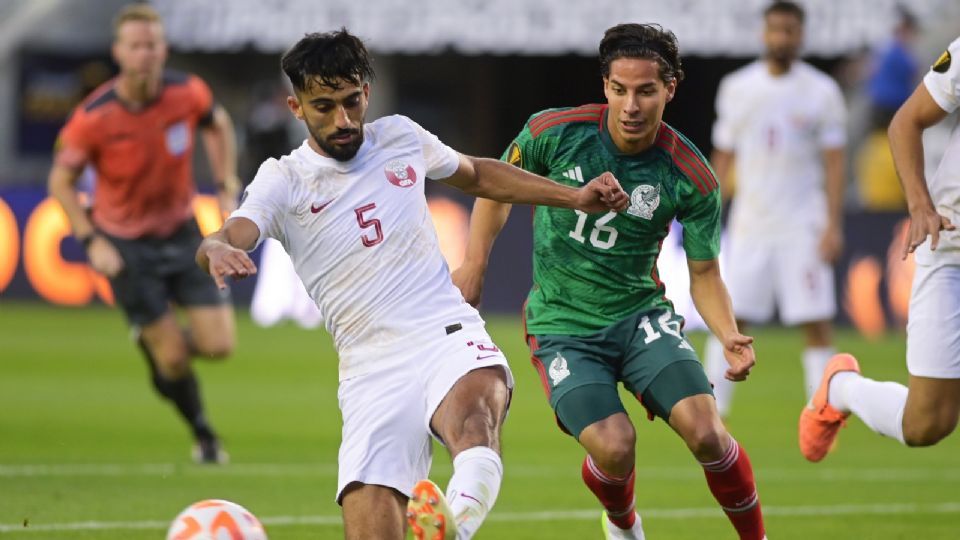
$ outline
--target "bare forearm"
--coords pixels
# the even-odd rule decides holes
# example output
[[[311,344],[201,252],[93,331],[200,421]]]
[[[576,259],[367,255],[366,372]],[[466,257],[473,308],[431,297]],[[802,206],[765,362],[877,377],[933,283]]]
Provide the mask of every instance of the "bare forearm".
[[[203,131],[203,139],[205,148],[213,177],[218,190],[235,199],[239,195],[240,185],[237,175],[236,141],[232,121],[227,113],[222,108],[218,108],[214,115],[214,124],[208,129]]]
[[[911,211],[918,207],[932,207],[933,205],[925,180],[924,167],[924,157],[922,139],[923,127],[905,114],[898,113],[890,125],[888,132],[890,145],[896,169],[907,200],[908,207]]]
[[[486,267],[493,244],[507,221],[512,205],[482,198],[478,198],[475,202],[471,216],[469,237],[465,257],[465,263],[478,265],[482,268]]]
[[[699,275],[691,274],[690,293],[697,310],[712,333],[720,339],[738,331],[736,322],[728,292],[718,272],[710,272]]]
[[[844,173],[844,152],[843,148],[824,150],[825,185],[830,223],[839,228],[842,224],[845,188]]]
[[[88,237],[96,231],[80,201],[75,185],[79,173],[70,169],[55,165],[51,171],[48,181],[48,188],[50,195],[60,203],[68,219],[75,237],[80,238]]]
[[[510,204],[531,204],[569,208],[575,208],[577,190],[546,179],[504,162],[487,158],[470,158],[473,162],[476,178],[474,184],[464,187],[465,191],[475,196]]]

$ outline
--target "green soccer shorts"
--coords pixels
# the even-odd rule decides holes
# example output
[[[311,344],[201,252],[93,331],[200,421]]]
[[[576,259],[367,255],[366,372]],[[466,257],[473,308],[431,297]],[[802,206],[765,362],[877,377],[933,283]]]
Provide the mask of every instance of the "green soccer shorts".
[[[638,312],[593,334],[582,336],[558,335],[529,335],[528,340],[532,353],[532,363],[537,370],[560,427],[566,432],[578,438],[584,428],[625,409],[618,392],[619,382],[646,407],[651,420],[655,415],[668,422],[672,407],[684,398],[701,394],[712,394],[712,389],[696,353],[682,332],[683,318],[668,309],[656,308]]]

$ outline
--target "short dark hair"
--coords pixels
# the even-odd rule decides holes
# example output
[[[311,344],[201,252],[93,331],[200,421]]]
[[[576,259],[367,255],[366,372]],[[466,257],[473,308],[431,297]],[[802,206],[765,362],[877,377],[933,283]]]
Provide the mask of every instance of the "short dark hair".
[[[677,39],[673,32],[663,29],[659,24],[641,24],[629,23],[615,26],[607,29],[599,46],[599,54],[601,65],[601,73],[604,78],[609,77],[611,63],[618,58],[642,58],[657,62],[659,66],[659,76],[663,82],[668,83],[674,80],[680,82],[684,78]]]
[[[773,2],[763,11],[764,17],[766,17],[774,13],[791,15],[795,16],[802,25],[805,21],[805,11],[801,6],[794,2],[786,0],[778,0]]]
[[[281,66],[296,91],[304,91],[310,86],[316,84],[338,90],[343,80],[353,84],[360,84],[375,77],[368,51],[361,40],[348,32],[346,27],[334,32],[307,34],[285,53],[281,59]]]

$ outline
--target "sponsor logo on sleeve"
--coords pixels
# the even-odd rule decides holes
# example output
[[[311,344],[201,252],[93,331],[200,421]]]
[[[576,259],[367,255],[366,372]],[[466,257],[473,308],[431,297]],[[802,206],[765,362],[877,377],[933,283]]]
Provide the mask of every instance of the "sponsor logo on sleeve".
[[[950,67],[952,58],[949,51],[945,51],[936,61],[931,68],[935,72],[940,73],[944,73],[948,71]]]
[[[508,152],[508,163],[512,165],[522,168],[523,166],[523,162],[521,150],[519,146],[515,141],[510,146]]]

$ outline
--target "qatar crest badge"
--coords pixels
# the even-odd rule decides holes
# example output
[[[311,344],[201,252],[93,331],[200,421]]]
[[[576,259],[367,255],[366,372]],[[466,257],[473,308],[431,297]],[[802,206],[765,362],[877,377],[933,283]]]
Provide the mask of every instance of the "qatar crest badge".
[[[416,183],[417,177],[416,172],[413,167],[406,163],[398,160],[395,160],[388,163],[384,170],[385,176],[390,183],[398,187],[405,188],[411,187]]]

